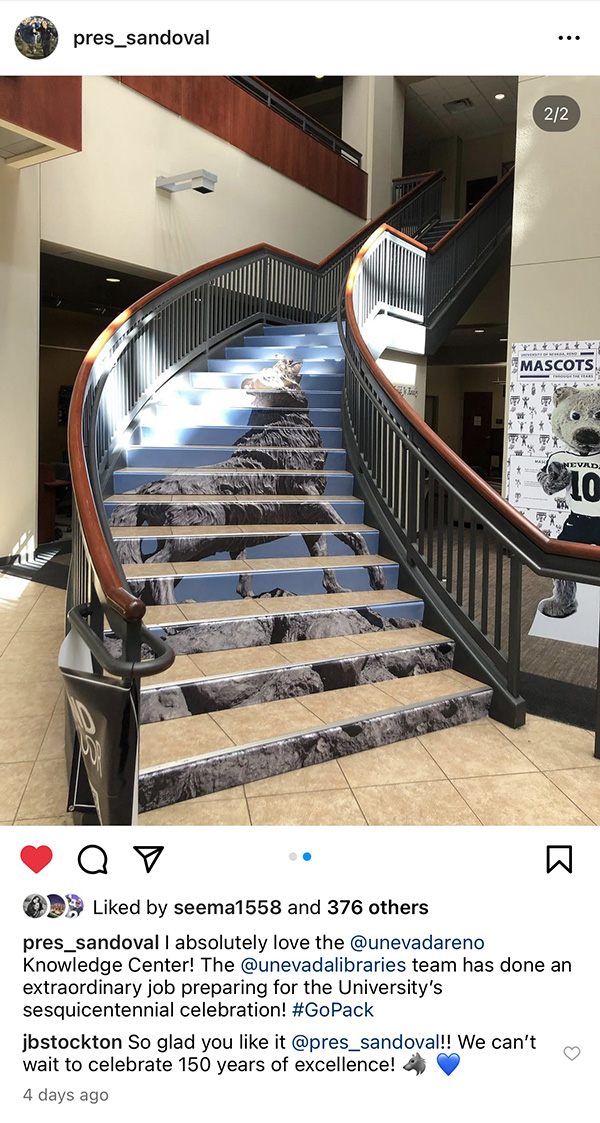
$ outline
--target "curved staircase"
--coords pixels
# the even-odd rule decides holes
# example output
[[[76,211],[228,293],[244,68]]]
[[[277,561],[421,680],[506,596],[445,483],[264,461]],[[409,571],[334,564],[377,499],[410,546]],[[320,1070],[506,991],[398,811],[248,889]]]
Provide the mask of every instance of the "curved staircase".
[[[206,371],[192,367],[175,376],[138,414],[105,506],[115,545],[131,591],[148,605],[144,620],[177,654],[172,668],[142,685],[139,810],[148,810],[481,717],[488,711],[492,689],[453,670],[454,642],[422,626],[423,602],[398,588],[398,563],[379,553],[379,533],[365,522],[364,503],[354,495],[354,477],[346,469],[341,414],[345,359],[334,322],[264,327],[263,334],[245,336],[242,346],[226,346],[224,357],[205,360]],[[106,644],[119,651],[117,636],[109,631]]]

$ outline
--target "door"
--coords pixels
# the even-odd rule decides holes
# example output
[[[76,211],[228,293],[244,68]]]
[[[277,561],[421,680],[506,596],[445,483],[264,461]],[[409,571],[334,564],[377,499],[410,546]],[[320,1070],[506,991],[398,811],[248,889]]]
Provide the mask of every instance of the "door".
[[[487,475],[490,471],[492,406],[493,396],[492,392],[464,392],[462,457],[468,464],[481,470]]]
[[[494,176],[473,180],[467,181],[466,188],[466,211],[468,212],[478,201],[484,197],[487,193],[497,182],[498,176]]]

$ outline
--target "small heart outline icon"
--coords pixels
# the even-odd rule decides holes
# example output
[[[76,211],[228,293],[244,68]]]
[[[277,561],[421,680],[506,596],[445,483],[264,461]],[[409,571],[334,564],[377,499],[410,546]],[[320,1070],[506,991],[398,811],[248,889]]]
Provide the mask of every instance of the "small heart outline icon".
[[[20,857],[24,864],[36,874],[46,867],[51,861],[53,857],[53,851],[47,846],[43,845],[39,847],[28,845],[21,850]]]
[[[579,1047],[575,1046],[573,1047],[565,1047],[563,1051],[565,1056],[571,1061],[575,1060],[579,1056],[581,1051]]]
[[[456,1053],[447,1054],[445,1053],[440,1053],[437,1057],[437,1063],[444,1073],[449,1076],[456,1069],[460,1062],[460,1056]]]

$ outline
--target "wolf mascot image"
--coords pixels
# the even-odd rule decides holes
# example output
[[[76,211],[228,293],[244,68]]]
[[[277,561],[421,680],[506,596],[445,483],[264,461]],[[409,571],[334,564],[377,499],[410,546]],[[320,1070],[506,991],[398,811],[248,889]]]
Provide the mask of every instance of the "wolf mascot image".
[[[554,408],[551,421],[552,431],[565,447],[551,453],[543,470],[538,473],[538,481],[546,494],[551,495],[564,491],[569,505],[569,514],[557,539],[563,541],[600,545],[600,387],[560,387],[555,390],[553,398]],[[566,580],[555,580],[553,597],[541,601],[538,607],[545,616],[564,619],[577,611],[576,584]]]

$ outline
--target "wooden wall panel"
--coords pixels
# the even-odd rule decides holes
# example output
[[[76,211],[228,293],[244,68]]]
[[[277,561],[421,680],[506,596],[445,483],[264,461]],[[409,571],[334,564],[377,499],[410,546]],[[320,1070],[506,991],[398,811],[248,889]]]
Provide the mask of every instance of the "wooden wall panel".
[[[185,119],[219,137],[284,175],[362,218],[366,218],[367,174],[329,149],[223,76],[191,76],[176,78],[155,76],[119,78],[123,83],[177,113]]]
[[[0,118],[11,123],[78,151],[81,149],[81,78],[73,76],[18,77],[0,77]]]

